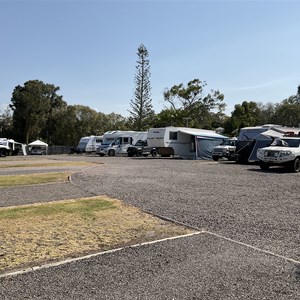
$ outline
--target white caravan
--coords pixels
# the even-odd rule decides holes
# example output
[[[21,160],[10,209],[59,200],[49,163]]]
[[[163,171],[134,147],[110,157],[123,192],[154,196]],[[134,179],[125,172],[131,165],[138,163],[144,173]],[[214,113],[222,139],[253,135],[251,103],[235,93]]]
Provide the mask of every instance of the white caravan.
[[[96,136],[92,135],[90,136],[82,137],[80,140],[76,150],[76,152],[81,153],[85,152],[90,153],[95,152],[98,146],[99,147],[103,141],[103,136]]]
[[[149,129],[147,139],[148,147],[152,156],[159,154],[162,156],[168,156],[173,155],[188,159],[212,159],[212,149],[223,141],[226,137],[217,133],[212,130],[208,130],[183,127],[174,127],[157,128],[153,128]]]
[[[103,136],[103,141],[101,145],[96,149],[96,153],[101,156],[105,156],[106,155],[110,156],[114,156],[118,154],[126,154],[127,156],[127,151],[128,147],[134,145],[137,141],[142,140],[142,141],[146,140],[147,136],[147,132],[137,131],[122,131],[116,130],[118,131],[112,131],[106,132]]]

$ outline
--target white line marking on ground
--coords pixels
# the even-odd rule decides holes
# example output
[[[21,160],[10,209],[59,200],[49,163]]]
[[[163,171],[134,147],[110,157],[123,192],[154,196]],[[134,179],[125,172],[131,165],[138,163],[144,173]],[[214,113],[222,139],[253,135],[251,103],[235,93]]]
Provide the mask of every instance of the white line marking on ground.
[[[266,250],[253,246],[249,244],[244,243],[221,235],[216,233],[211,232],[204,230],[200,233],[204,233],[215,236],[222,239],[241,245],[245,247],[250,248],[256,251],[260,252],[285,260],[296,264],[300,264],[300,261],[295,260],[291,258]]]
[[[0,275],[0,278],[11,276],[14,276],[31,272],[37,270],[53,267],[58,266],[69,263],[87,259],[95,257],[120,251],[127,248],[134,248],[139,247],[145,245],[149,245],[166,241],[171,240],[188,237],[191,236],[203,233],[202,231],[197,231],[197,232],[184,235],[181,235],[162,239],[158,240],[151,241],[124,247],[114,249],[106,251],[96,253],[80,257],[68,259],[61,261],[51,263],[39,266],[36,266],[22,270],[6,273]]]

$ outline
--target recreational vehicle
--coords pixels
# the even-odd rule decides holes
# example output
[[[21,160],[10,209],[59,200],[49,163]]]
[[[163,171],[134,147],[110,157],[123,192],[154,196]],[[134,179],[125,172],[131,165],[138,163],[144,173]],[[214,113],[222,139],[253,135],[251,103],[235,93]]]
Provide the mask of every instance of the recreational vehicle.
[[[99,147],[101,144],[103,140],[103,136],[96,136],[92,135],[90,136],[82,137],[80,140],[75,152],[80,153],[85,153],[83,152],[90,153],[95,152],[97,147]]]
[[[0,157],[5,157],[8,155],[17,155],[20,153],[24,154],[22,155],[27,155],[26,149],[26,145],[21,143],[16,142],[12,139],[2,138],[0,138]]]
[[[158,154],[162,156],[168,156],[172,155],[188,159],[212,159],[212,149],[228,137],[216,133],[214,130],[208,130],[183,127],[171,127],[159,128],[153,128],[149,129],[147,138],[148,148],[150,147],[150,153],[153,157]]]
[[[137,131],[108,131],[110,132],[106,132],[103,136],[103,141],[101,145],[96,149],[96,153],[101,156],[105,156],[106,155],[111,156],[127,154],[127,150],[129,146],[136,144],[136,142],[140,140],[142,141],[146,140],[147,136],[147,132]]]

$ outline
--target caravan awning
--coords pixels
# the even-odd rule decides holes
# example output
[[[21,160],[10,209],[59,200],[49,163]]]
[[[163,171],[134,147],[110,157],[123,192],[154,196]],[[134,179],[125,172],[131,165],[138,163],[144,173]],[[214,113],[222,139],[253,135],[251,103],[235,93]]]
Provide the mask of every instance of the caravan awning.
[[[196,136],[198,138],[206,138],[223,139],[227,139],[228,137],[221,135],[217,133],[212,130],[199,129],[195,128],[182,128],[177,131],[180,132],[187,134]]]

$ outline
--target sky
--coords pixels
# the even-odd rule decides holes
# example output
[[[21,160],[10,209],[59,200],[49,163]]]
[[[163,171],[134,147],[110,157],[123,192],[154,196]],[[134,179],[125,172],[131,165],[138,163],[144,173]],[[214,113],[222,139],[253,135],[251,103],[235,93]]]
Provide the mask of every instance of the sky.
[[[134,77],[136,72],[137,50],[141,43],[148,49],[151,72],[150,82],[153,108],[157,114],[168,105],[163,98],[164,90],[180,83],[186,84],[196,78],[207,83],[205,92],[218,89],[225,97],[226,108],[225,113],[230,115],[235,105],[247,101],[266,103],[277,103],[297,93],[297,88],[300,83],[300,1],[278,0],[235,0],[212,0],[208,1],[196,0],[132,0],[51,0],[0,0],[0,114],[9,105],[14,87],[35,79],[60,87],[58,94],[63,96],[68,105],[85,105],[99,112],[107,114],[114,112],[125,116],[129,116],[130,102],[134,94]]]

